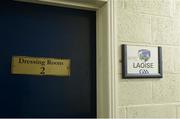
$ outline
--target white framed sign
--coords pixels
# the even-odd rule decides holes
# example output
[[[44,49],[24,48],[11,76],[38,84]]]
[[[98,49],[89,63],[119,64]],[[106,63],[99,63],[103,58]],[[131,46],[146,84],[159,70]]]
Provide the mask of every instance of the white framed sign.
[[[123,44],[122,47],[122,74],[123,78],[162,78],[162,48],[158,46],[158,47],[153,46],[149,46],[131,45],[127,45]]]

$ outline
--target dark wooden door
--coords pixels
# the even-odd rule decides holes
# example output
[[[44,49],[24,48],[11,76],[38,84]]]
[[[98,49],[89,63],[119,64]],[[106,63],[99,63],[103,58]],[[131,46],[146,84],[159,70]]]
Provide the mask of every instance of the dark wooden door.
[[[96,117],[96,42],[96,13],[92,11],[88,11],[58,7],[11,1],[0,1],[0,117]],[[11,74],[11,61],[13,56],[47,57],[52,58],[63,58],[71,60],[71,75],[66,77],[56,76],[46,76],[24,75],[17,75]]]

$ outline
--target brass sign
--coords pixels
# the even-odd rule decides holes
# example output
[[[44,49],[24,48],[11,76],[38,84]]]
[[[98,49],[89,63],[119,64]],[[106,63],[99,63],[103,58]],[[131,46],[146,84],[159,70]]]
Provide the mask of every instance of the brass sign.
[[[12,59],[12,65],[11,70],[12,74],[18,74],[35,75],[43,75],[60,76],[70,76],[70,60],[68,59],[49,58],[40,58],[36,57],[18,56],[13,56]]]

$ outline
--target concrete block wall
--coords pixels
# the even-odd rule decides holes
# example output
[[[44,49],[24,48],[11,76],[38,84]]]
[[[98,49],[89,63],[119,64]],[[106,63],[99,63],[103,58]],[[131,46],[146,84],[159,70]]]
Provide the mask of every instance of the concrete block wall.
[[[116,117],[131,118],[154,118],[180,118],[180,0],[114,0],[115,4],[115,17],[115,31],[117,44],[116,55],[117,59],[116,60],[116,110]],[[122,79],[121,70],[121,44],[133,44],[155,46],[161,46],[163,54],[163,79],[138,79],[128,80]]]

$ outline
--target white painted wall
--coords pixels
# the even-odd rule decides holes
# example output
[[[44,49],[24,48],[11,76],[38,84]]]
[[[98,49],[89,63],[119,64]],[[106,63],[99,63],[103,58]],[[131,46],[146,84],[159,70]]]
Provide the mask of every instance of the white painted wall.
[[[114,14],[115,22],[115,34],[117,43],[116,46],[116,81],[116,117],[139,118],[151,117],[162,118],[173,118],[180,117],[180,0],[114,0],[115,8],[115,16]],[[121,44],[138,44],[145,45],[162,46],[163,60],[163,79],[145,79],[125,80],[121,78]]]

